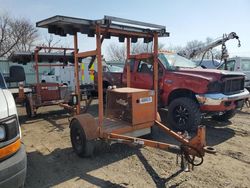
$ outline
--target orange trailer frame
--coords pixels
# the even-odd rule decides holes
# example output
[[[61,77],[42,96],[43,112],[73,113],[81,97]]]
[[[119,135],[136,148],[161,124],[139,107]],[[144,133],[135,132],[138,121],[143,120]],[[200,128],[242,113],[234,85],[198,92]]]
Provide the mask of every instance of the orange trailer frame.
[[[62,67],[66,65],[62,63],[61,64],[49,63],[50,64],[41,63],[41,61],[52,59],[63,61],[67,60],[68,61],[72,61],[74,57],[74,55],[70,55],[67,51],[73,52],[74,54],[75,48],[50,47],[42,46],[36,46],[34,53],[32,53],[28,54],[24,52],[20,52],[11,56],[11,59],[14,61],[22,62],[26,63],[30,61],[34,60],[35,64],[34,63],[35,77],[36,83],[32,85],[35,86],[36,90],[35,95],[36,99],[33,99],[33,93],[31,94],[26,95],[24,94],[23,85],[19,86],[19,89],[18,102],[23,103],[25,102],[26,104],[27,115],[32,118],[36,113],[37,108],[43,106],[58,105],[73,112],[74,113],[76,113],[76,109],[75,105],[70,105],[66,102],[70,102],[69,101],[65,101],[60,99],[48,101],[45,101],[37,103],[37,99],[42,98],[42,96],[46,98],[49,98],[51,94],[50,90],[47,93],[43,92],[42,94],[41,90],[42,88],[47,87],[57,86],[59,84],[53,83],[41,83],[39,79],[39,67]],[[85,107],[81,112],[85,113],[87,110],[92,100],[93,99],[84,99],[85,103]],[[55,55],[51,52],[52,50],[63,51],[63,53],[59,53]],[[41,49],[42,50],[47,50],[50,52],[45,52],[44,54],[40,54]],[[73,65],[75,69],[79,67],[74,66],[75,62],[73,62],[72,67]],[[74,95],[72,92],[72,96]]]
[[[199,127],[196,136],[189,140],[182,135],[176,133],[165,126],[161,123],[157,108],[158,76],[158,37],[164,37],[169,35],[164,26],[107,16],[100,20],[90,20],[61,16],[55,16],[36,23],[37,27],[47,28],[49,33],[53,33],[58,35],[65,36],[69,34],[74,36],[74,48],[75,62],[78,62],[78,58],[84,58],[90,56],[97,57],[98,71],[98,119],[96,119],[89,114],[83,114],[79,115],[80,105],[78,99],[77,111],[77,115],[73,117],[70,124],[71,132],[71,139],[74,150],[80,156],[87,156],[93,149],[90,145],[96,140],[103,140],[122,143],[154,147],[182,155],[182,159],[184,159],[193,165],[200,165],[203,161],[203,156],[205,155],[205,151],[211,152],[210,148],[206,148],[205,133],[205,127]],[[102,41],[106,38],[112,37],[118,37],[123,43],[126,38],[126,45],[127,59],[126,63],[127,69],[127,86],[129,91],[130,83],[129,59],[131,58],[142,59],[153,58],[154,88],[155,95],[154,100],[154,117],[155,121],[151,124],[146,123],[135,126],[130,126],[129,123],[122,122],[117,120],[104,118],[102,70],[101,49]],[[178,140],[181,144],[181,146],[135,137],[124,135],[132,132],[146,128],[150,128],[155,124],[161,128],[164,132]],[[134,42],[139,38],[143,38],[145,42],[153,42],[154,46],[153,53],[149,53],[134,55],[130,54],[131,41]],[[83,52],[78,52],[78,32],[96,38],[96,49],[91,51]],[[79,83],[76,82],[76,94],[79,99]],[[77,78],[78,71],[77,68],[77,63],[75,63],[75,77]],[[195,163],[194,157],[202,158],[199,163]],[[74,138],[73,134],[76,134],[78,138]]]
[[[47,50],[60,50],[64,51],[65,55],[66,53],[66,51],[71,50],[69,51],[74,51],[74,48],[65,48],[53,47],[37,46],[34,51],[34,57],[35,63],[34,67],[36,72],[36,84],[39,85],[40,85],[39,74],[39,67],[44,67],[59,66],[63,66],[65,65],[57,64],[41,64],[37,63],[39,62],[39,51],[44,50],[42,49]],[[39,86],[38,89],[37,94],[40,95],[41,95],[41,91]]]

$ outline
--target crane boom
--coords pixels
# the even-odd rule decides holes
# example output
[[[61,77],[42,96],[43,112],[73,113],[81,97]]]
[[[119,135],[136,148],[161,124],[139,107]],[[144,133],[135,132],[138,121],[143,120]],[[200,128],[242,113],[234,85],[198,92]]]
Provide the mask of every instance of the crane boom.
[[[232,32],[228,34],[222,34],[224,35],[220,38],[204,46],[193,49],[189,51],[185,50],[178,52],[178,54],[182,56],[188,58],[186,59],[191,59],[196,56],[206,52],[220,45],[221,45],[225,46],[225,42],[232,39],[237,39],[238,41],[238,47],[240,47],[240,43],[239,36],[234,32]]]

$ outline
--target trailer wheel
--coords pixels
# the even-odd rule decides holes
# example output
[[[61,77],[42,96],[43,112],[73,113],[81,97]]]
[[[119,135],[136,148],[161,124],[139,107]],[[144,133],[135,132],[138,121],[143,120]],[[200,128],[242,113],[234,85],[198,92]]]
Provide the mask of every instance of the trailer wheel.
[[[234,117],[234,116],[236,113],[236,109],[231,109],[233,110],[229,110],[224,113],[221,115],[213,115],[212,118],[213,119],[217,121],[224,122],[222,121],[227,121],[233,117]]]
[[[26,109],[26,113],[29,118],[33,117],[32,116],[32,111],[31,106],[29,100],[26,100],[25,105]]]
[[[170,104],[168,110],[167,120],[174,129],[180,131],[189,131],[196,130],[201,120],[201,115],[198,104],[193,100],[191,98],[183,97],[179,97],[181,98],[174,99]]]
[[[86,135],[83,128],[82,128],[80,124],[77,120],[73,120],[71,123],[70,128],[70,134],[72,146],[74,150],[79,157],[89,157],[93,155],[94,149],[94,143],[86,139]]]

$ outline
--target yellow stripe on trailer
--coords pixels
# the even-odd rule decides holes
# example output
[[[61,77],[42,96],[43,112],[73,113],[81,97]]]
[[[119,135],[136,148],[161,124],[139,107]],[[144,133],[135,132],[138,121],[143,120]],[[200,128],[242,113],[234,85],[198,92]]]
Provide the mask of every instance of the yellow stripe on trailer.
[[[83,82],[84,80],[84,63],[82,63],[81,66],[81,78]]]
[[[90,80],[94,81],[94,63],[93,63],[89,70]]]

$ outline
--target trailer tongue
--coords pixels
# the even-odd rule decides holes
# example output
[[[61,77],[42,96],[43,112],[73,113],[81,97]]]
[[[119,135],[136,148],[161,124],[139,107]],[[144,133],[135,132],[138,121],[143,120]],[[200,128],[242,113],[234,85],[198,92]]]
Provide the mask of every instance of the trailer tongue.
[[[189,140],[189,139],[170,130],[161,123],[157,109],[158,89],[158,37],[165,37],[169,35],[164,26],[119,18],[107,16],[99,20],[91,20],[61,16],[56,16],[37,22],[37,27],[47,28],[49,33],[51,33],[62,36],[70,35],[74,35],[75,78],[78,78],[78,58],[93,57],[97,57],[98,71],[98,120],[89,114],[80,114],[80,93],[79,82],[76,81],[76,96],[78,97],[76,109],[77,114],[72,119],[70,123],[70,133],[72,145],[75,152],[82,157],[91,155],[94,149],[96,140],[99,140],[113,143],[114,142],[154,147],[182,155],[183,160],[194,165],[200,165],[203,161],[203,157],[206,151],[211,151],[211,148],[206,148],[205,135],[205,127],[199,127],[198,131],[196,136]],[[104,117],[103,94],[102,65],[101,52],[101,47],[103,40],[111,37],[118,37],[120,42],[126,41],[127,47],[127,62],[130,58],[147,59],[153,59],[153,77],[154,89],[150,90],[130,88],[130,78],[129,63],[127,63],[127,87],[123,88],[110,88],[107,92],[107,104],[105,116]],[[178,140],[181,144],[180,146],[146,139],[137,138],[146,134],[150,133],[153,125],[159,126],[164,132]],[[152,53],[132,55],[130,51],[131,42],[137,42],[138,39],[144,39],[144,43],[153,42],[154,49]],[[78,51],[78,33],[85,34],[90,37],[95,37],[96,41],[96,49],[91,51],[81,52]],[[195,164],[195,157],[200,158],[199,162]]]

